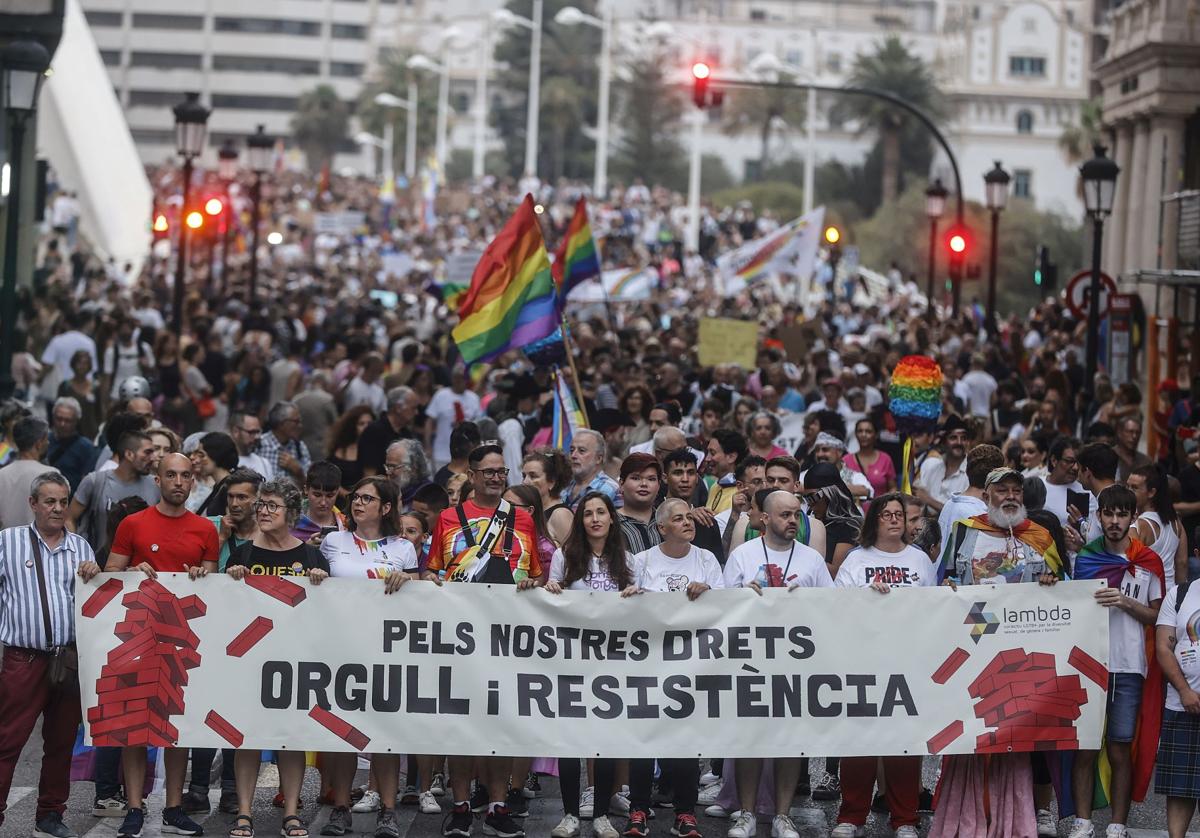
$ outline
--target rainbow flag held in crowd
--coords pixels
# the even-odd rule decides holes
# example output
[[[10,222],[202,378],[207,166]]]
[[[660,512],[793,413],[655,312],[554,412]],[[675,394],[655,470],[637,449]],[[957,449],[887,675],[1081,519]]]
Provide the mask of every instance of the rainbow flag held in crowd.
[[[469,287],[467,284],[452,282],[439,283],[435,282],[429,287],[450,311],[457,311]]]
[[[458,310],[460,321],[451,332],[465,363],[469,365],[493,360],[507,351],[517,349],[545,338],[559,326],[554,284],[549,258],[535,213],[532,197],[527,194],[517,210],[487,247],[476,267]]]
[[[574,433],[580,429],[587,427],[586,419],[562,372],[556,367],[554,371],[555,382],[552,425],[552,446],[556,449],[564,452],[568,450]]]
[[[555,254],[555,260],[552,269],[559,300],[564,302],[572,289],[583,281],[600,275],[599,255],[591,231],[585,199],[581,197],[577,202],[573,216]]]

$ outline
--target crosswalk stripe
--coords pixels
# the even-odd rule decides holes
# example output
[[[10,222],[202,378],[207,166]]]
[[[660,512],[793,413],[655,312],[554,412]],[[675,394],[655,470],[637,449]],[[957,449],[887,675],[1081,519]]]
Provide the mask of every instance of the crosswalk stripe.
[[[7,808],[11,809],[20,801],[36,790],[36,787],[14,786],[10,788],[7,803]]]

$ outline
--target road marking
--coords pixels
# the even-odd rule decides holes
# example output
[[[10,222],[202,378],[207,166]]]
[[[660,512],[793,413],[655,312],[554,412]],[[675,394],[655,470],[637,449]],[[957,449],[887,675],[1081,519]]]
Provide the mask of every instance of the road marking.
[[[1167,830],[1137,829],[1132,828],[1127,830],[1127,834],[1132,838],[1167,838],[1168,834]],[[1194,832],[1186,832],[1184,838],[1200,838],[1200,833]]]
[[[11,809],[20,801],[36,790],[36,787],[27,787],[15,786],[10,788],[6,808]]]

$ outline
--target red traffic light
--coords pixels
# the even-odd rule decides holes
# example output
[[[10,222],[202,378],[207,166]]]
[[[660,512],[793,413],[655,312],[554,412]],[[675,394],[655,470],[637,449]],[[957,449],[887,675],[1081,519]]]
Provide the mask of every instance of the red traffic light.
[[[962,226],[955,223],[946,233],[945,244],[952,258],[963,258],[972,245],[972,242],[969,230]]]
[[[949,240],[949,246],[952,251],[956,253],[961,253],[965,252],[967,245],[965,237],[961,234],[953,234]]]
[[[224,208],[223,202],[218,198],[213,197],[207,200],[204,206],[205,213],[210,216],[217,216],[221,214]]]
[[[204,218],[200,212],[194,210],[187,213],[185,217],[185,223],[188,228],[195,230],[203,226]]]
[[[693,64],[692,71],[693,77],[698,80],[703,80],[708,79],[711,75],[711,69],[707,63],[700,61]]]
[[[169,229],[169,224],[165,214],[160,213],[154,218],[152,230],[156,233],[166,233]]]

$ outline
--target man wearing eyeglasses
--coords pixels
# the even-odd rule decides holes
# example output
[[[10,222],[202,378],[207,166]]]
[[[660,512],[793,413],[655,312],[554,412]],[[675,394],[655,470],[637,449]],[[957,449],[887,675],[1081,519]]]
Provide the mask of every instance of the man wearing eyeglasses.
[[[231,416],[229,431],[231,438],[233,439],[239,455],[238,466],[258,473],[265,479],[271,479],[272,474],[265,459],[256,451],[263,433],[261,421],[256,415],[234,411]]]

